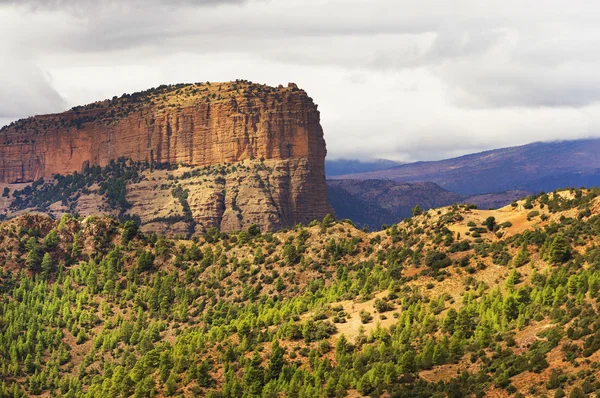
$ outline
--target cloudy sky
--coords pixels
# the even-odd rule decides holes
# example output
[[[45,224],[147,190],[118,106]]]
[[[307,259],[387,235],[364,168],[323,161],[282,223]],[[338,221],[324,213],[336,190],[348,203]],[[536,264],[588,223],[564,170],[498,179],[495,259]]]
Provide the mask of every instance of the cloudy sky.
[[[380,157],[406,161],[439,159],[476,151],[543,140],[600,137],[600,4],[593,0],[247,0],[0,0],[0,121],[2,125],[29,115],[62,111],[73,106],[167,83],[245,79],[273,85],[294,81],[318,102],[330,157]]]

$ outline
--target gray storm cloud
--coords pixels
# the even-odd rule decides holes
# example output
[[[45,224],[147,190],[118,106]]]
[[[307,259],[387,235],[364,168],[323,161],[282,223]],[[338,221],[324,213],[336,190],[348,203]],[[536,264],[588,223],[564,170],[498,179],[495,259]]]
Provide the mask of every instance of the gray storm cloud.
[[[0,119],[14,119],[25,112],[30,115],[61,111],[66,107],[66,103],[62,97],[53,86],[49,78],[42,71],[28,63],[6,61],[2,63],[2,69],[3,73],[0,77]]]
[[[600,78],[597,74],[600,56],[594,49],[600,43],[600,4],[583,0],[575,0],[567,7],[559,0],[521,2],[514,0],[471,1],[414,0],[287,0],[283,1],[151,0],[94,1],[90,0],[0,0],[0,51],[3,60],[0,78],[0,120],[14,119],[37,113],[58,111],[74,105],[166,83],[191,81],[247,79],[272,85],[294,81],[307,90],[320,106],[330,156],[335,157],[388,157],[401,160],[433,159],[501,146],[523,144],[533,141],[600,136]]]
[[[5,4],[31,7],[45,9],[51,8],[58,9],[69,7],[99,7],[117,4],[122,5],[126,4],[133,5],[149,5],[153,3],[158,3],[175,6],[184,4],[195,5],[215,5],[231,3],[242,3],[246,0],[0,0],[0,4]]]

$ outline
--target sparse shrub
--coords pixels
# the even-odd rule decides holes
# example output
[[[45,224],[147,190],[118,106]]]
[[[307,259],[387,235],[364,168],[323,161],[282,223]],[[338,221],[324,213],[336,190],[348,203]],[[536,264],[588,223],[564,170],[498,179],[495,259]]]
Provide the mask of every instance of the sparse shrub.
[[[372,317],[371,313],[365,310],[361,310],[359,314],[361,321],[364,324],[366,324],[372,321],[373,317]]]

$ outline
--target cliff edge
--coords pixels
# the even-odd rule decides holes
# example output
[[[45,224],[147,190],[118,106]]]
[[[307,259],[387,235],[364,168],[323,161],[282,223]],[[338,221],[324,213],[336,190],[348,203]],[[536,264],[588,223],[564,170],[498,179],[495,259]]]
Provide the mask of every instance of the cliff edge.
[[[253,220],[270,230],[316,220],[331,211],[327,201],[324,167],[326,148],[317,107],[309,96],[293,83],[275,88],[243,81],[225,83],[205,83],[170,85],[73,108],[65,113],[30,117],[0,129],[0,182],[6,185],[26,183],[84,171],[96,166],[105,167],[115,160],[124,158],[151,165],[176,164],[192,168],[258,163],[267,165],[261,178],[268,179],[269,193],[260,196],[253,192],[244,200],[252,205],[248,212],[256,215],[245,221],[239,215],[231,222],[231,197],[226,198],[228,190],[248,190],[252,183],[247,183],[259,173],[245,173],[243,178],[237,178],[235,172],[226,177],[228,188],[214,186],[213,192],[206,186],[201,187],[206,201],[199,211],[212,213],[194,215],[199,220],[213,220],[201,228],[215,226],[225,230],[241,228]],[[261,211],[261,206],[270,213],[267,222]],[[138,195],[131,184],[127,195]],[[261,183],[254,181],[260,190],[265,190]],[[243,213],[239,203],[233,203]],[[152,189],[146,185],[143,190]]]

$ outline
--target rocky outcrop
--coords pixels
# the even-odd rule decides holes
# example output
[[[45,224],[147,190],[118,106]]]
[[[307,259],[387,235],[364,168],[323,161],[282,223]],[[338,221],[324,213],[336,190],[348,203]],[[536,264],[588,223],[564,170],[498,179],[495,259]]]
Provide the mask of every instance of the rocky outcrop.
[[[113,160],[123,157],[152,164],[167,163],[198,167],[235,164],[246,161],[260,161],[268,164],[272,172],[267,178],[273,192],[263,198],[256,194],[264,188],[255,181],[243,180],[229,180],[221,187],[216,186],[209,192],[203,189],[201,195],[190,194],[190,207],[199,222],[229,230],[244,226],[234,208],[251,209],[247,216],[270,230],[323,217],[331,209],[328,205],[324,171],[325,145],[317,107],[308,95],[293,84],[276,88],[240,81],[228,83],[208,83],[167,86],[75,108],[62,114],[38,116],[16,122],[0,131],[0,182],[5,184],[24,183],[80,171],[90,166],[104,166]],[[233,192],[237,187],[239,199],[233,204]]]

